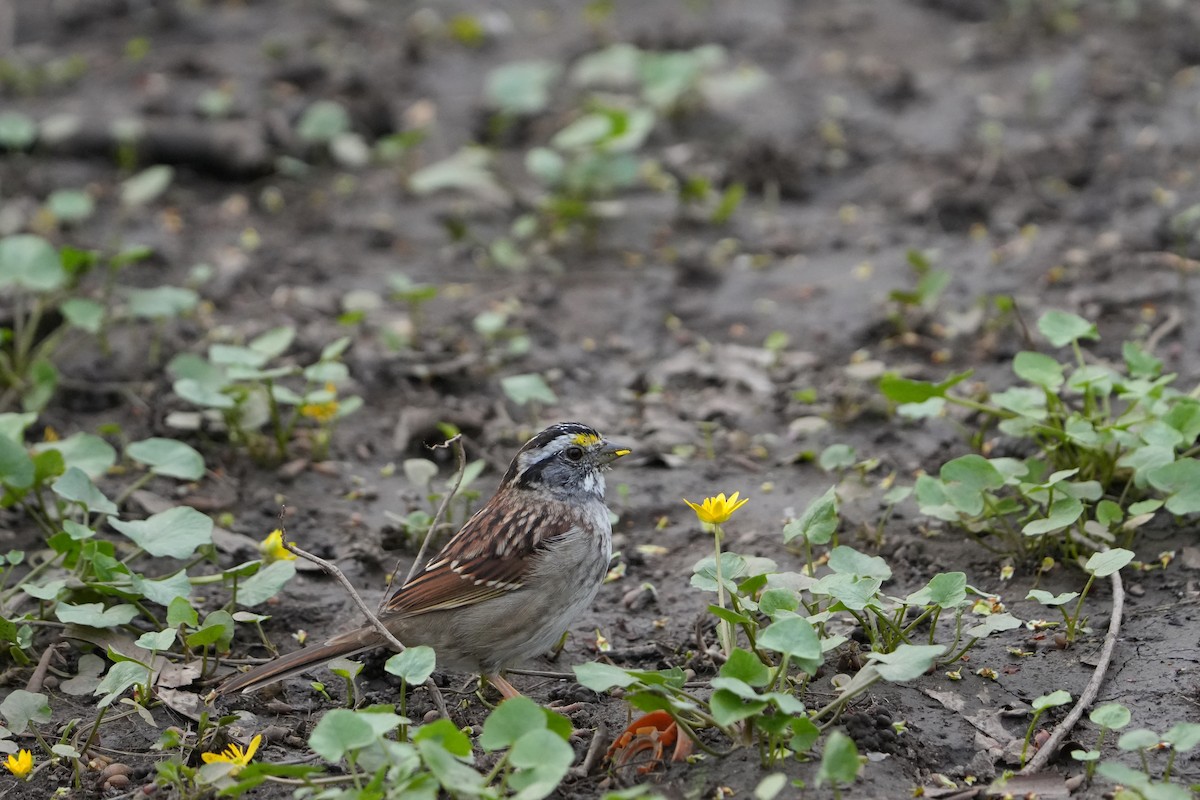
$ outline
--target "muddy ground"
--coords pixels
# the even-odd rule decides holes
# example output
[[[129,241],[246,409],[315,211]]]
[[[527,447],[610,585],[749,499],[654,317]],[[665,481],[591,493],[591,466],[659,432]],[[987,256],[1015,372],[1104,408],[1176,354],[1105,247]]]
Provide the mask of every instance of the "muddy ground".
[[[606,585],[556,661],[530,664],[550,671],[597,658],[597,630],[622,666],[713,668],[694,656],[707,597],[688,586],[691,565],[711,547],[680,499],[739,490],[753,499],[730,524],[729,549],[800,564],[781,544],[781,523],[840,480],[844,501],[843,542],[882,553],[896,572],[890,590],[901,596],[941,570],[961,570],[1023,618],[1043,615],[1023,598],[1034,578],[1028,563],[1001,584],[1001,560],[901,506],[875,542],[880,481],[894,472],[901,484],[968,450],[963,419],[910,423],[890,415],[874,381],[885,368],[932,380],[968,367],[995,389],[1013,380],[1007,365],[1043,309],[1069,309],[1099,324],[1098,358],[1118,357],[1122,340],[1156,333],[1156,352],[1188,387],[1200,376],[1194,283],[1175,257],[1200,255],[1195,219],[1182,213],[1200,203],[1200,6],[1159,0],[1086,4],[973,0],[613,4],[546,3],[186,2],[95,1],[9,4],[10,62],[36,65],[76,56],[85,67],[68,79],[4,85],[2,106],[41,121],[66,112],[83,116],[85,133],[0,158],[0,234],[29,229],[51,190],[87,187],[98,206],[92,219],[50,235],[56,242],[111,251],[137,241],[155,254],[120,275],[126,285],[185,285],[199,263],[211,266],[200,314],[167,327],[166,352],[202,351],[212,335],[252,336],[278,324],[295,324],[303,356],[346,332],[355,337],[346,361],[365,408],[338,425],[330,457],[320,469],[263,467],[214,436],[179,434],[164,422],[181,405],[162,370],[148,366],[145,328],[117,330],[111,356],[83,340],[60,357],[67,383],[39,420],[64,434],[116,423],[125,437],[183,436],[205,454],[211,477],[181,492],[167,480],[146,488],[227,515],[230,529],[261,539],[286,504],[290,538],[338,562],[372,600],[395,560],[415,555],[389,516],[428,506],[393,463],[429,455],[441,420],[463,429],[470,455],[492,465],[475,487],[489,493],[522,438],[549,420],[580,419],[635,448],[608,481],[624,577]],[[706,174],[718,188],[743,183],[747,198],[724,225],[682,208],[675,196],[645,188],[621,192],[614,218],[522,270],[493,263],[485,249],[533,196],[522,153],[549,138],[579,107],[561,86],[547,110],[498,135],[489,130],[483,85],[496,66],[538,57],[565,65],[613,41],[659,50],[721,44],[734,65],[760,68],[769,79],[759,91],[725,104],[698,104],[659,123],[642,152],[678,175]],[[844,721],[871,760],[847,797],[902,797],[918,787],[995,773],[972,724],[1054,689],[1083,687],[1099,636],[1063,652],[1015,631],[983,642],[958,683],[938,674],[871,692]],[[1136,579],[1114,665],[1100,696],[1132,708],[1135,727],[1199,721],[1194,558]],[[343,103],[363,143],[419,127],[426,138],[400,161],[349,167],[290,135],[301,112],[318,98]],[[451,192],[422,197],[405,190],[407,174],[482,139],[498,147],[498,168],[517,200],[509,206]],[[353,608],[327,577],[303,571],[269,607],[268,635],[285,649],[298,627],[317,640],[345,626]],[[175,181],[149,208],[121,212],[111,123],[130,117],[153,132],[137,163],[174,163]],[[749,796],[763,773],[749,750],[653,775],[669,797]],[[584,700],[572,715],[581,755],[598,725],[614,732],[626,723],[625,705],[551,678],[515,675],[514,684],[537,701]],[[253,697],[221,702],[302,737],[329,704],[296,679],[277,702]],[[337,322],[349,292],[385,293],[395,272],[441,288],[415,322],[406,305],[386,300],[355,327]],[[931,309],[901,308],[888,295],[916,284],[906,251],[925,250],[953,279]],[[158,733],[133,716],[105,727],[100,745],[148,775]],[[526,353],[497,352],[472,326],[479,313],[501,309],[531,343]],[[543,373],[559,401],[536,409],[515,406],[499,388],[504,375]],[[880,464],[863,477],[824,472],[810,456],[837,442]],[[1194,523],[1147,531],[1140,556],[1190,547]],[[620,783],[602,771],[563,784],[559,797],[598,797]],[[363,682],[368,700],[395,699],[381,656],[369,659]],[[233,104],[220,122],[196,113],[202,92],[225,86]],[[36,550],[38,532],[13,513],[0,519],[11,545]],[[42,773],[32,785],[0,786],[9,798],[45,798],[64,774]],[[90,701],[51,691],[59,718],[90,717]],[[456,14],[477,15],[479,42],[444,32]],[[1088,607],[1098,633],[1107,621],[1108,587],[1099,585]],[[280,737],[259,756],[279,762],[307,755]],[[468,691],[455,721],[477,724],[486,708]],[[889,720],[906,720],[908,731],[893,742],[873,732]],[[411,345],[395,350],[385,333],[418,325]],[[1019,739],[1027,718],[995,715],[994,722]],[[1175,774],[1200,782],[1200,763],[1182,755]],[[812,783],[816,762],[787,764],[787,773]],[[779,356],[762,348],[773,331],[788,336]],[[1052,588],[1078,589],[1078,574],[1058,572]],[[997,312],[996,295],[1013,295],[1018,314]],[[290,797],[290,789],[266,786],[251,797]],[[261,657],[263,649],[239,641],[235,655]],[[1084,724],[1072,738],[1090,746],[1096,732]],[[1000,671],[994,683],[973,674],[979,664]],[[416,691],[411,709],[419,718],[430,702]],[[1032,644],[1034,655],[1018,659],[1005,648]],[[159,708],[159,725],[190,722]],[[305,170],[280,168],[281,156],[305,161]],[[656,588],[650,603],[635,599],[644,582]],[[463,688],[465,676],[445,675],[447,689]],[[1051,768],[1079,774],[1068,758]],[[227,566],[250,554],[223,552]]]

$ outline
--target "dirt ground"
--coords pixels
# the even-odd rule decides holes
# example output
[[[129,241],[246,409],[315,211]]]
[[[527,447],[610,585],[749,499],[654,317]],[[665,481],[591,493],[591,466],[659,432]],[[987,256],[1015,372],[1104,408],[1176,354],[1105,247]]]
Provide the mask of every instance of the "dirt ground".
[[[1157,0],[1079,4],[1055,0],[894,0],[613,3],[610,15],[569,2],[448,3],[76,0],[41,4],[9,3],[11,55],[31,64],[78,56],[87,67],[72,79],[33,88],[4,84],[2,106],[40,120],[72,112],[86,121],[84,134],[0,158],[0,235],[25,230],[51,190],[86,187],[98,198],[93,218],[53,237],[56,242],[109,250],[138,241],[155,255],[122,273],[125,284],[185,285],[199,263],[211,266],[200,315],[168,326],[166,352],[202,351],[214,329],[250,336],[282,323],[298,327],[296,351],[310,356],[339,335],[355,336],[346,360],[365,407],[338,426],[330,459],[321,468],[267,469],[213,437],[188,437],[205,455],[211,476],[184,493],[237,532],[261,539],[286,504],[289,537],[340,564],[371,602],[395,560],[416,554],[390,518],[428,505],[392,463],[433,456],[449,477],[453,459],[427,450],[443,420],[464,430],[470,455],[492,465],[475,486],[488,494],[522,439],[546,421],[582,420],[635,449],[608,480],[624,577],[605,585],[555,661],[529,665],[558,672],[596,657],[599,631],[620,666],[708,669],[694,654],[708,597],[689,587],[690,566],[712,547],[680,500],[739,490],[752,500],[729,525],[729,550],[800,564],[781,544],[781,523],[841,480],[844,542],[883,554],[896,572],[888,591],[903,596],[939,571],[961,570],[1024,619],[1044,614],[1024,597],[1034,574],[1019,561],[1011,584],[1000,582],[1001,561],[901,505],[874,542],[881,480],[894,472],[900,484],[970,449],[961,419],[911,423],[890,415],[874,381],[884,369],[931,380],[968,367],[995,389],[1012,381],[1008,364],[1042,310],[1061,307],[1098,323],[1097,358],[1118,357],[1123,339],[1158,332],[1156,353],[1188,388],[1200,377],[1194,281],[1171,255],[1200,258],[1200,227],[1182,212],[1200,205],[1200,4]],[[747,197],[725,225],[687,214],[674,196],[642,188],[617,195],[621,207],[590,236],[554,249],[561,267],[504,268],[486,258],[486,242],[507,227],[531,191],[520,167],[523,152],[559,128],[572,107],[557,94],[544,114],[490,141],[518,199],[510,207],[449,192],[422,197],[405,190],[406,175],[489,135],[483,87],[494,67],[534,57],[566,64],[612,41],[658,50],[721,44],[734,65],[759,67],[769,79],[755,94],[678,114],[657,126],[644,151],[680,174],[706,174],[718,187],[744,183]],[[959,683],[938,674],[871,692],[844,720],[870,762],[846,797],[903,797],[944,777],[994,776],[977,728],[986,719],[1020,739],[1028,717],[999,715],[1057,687],[1078,694],[1108,617],[1108,586],[1098,585],[1088,607],[1095,635],[1069,651],[1045,646],[1020,629],[982,642]],[[1200,721],[1195,557],[1136,579],[1114,665],[1100,696],[1131,707],[1136,728]],[[145,359],[144,330],[116,331],[111,356],[83,343],[62,356],[67,383],[39,421],[65,434],[116,422],[125,437],[173,436],[165,416],[182,407],[166,374]],[[304,109],[316,99],[341,101],[365,143],[422,123],[427,135],[404,162],[345,167],[287,135]],[[316,641],[346,626],[355,610],[328,578],[303,571],[269,607],[268,635],[285,650],[299,627]],[[113,200],[123,178],[108,130],[118,119],[138,119],[153,133],[138,163],[174,163],[175,182],[149,209],[125,214]],[[294,679],[281,697],[220,701],[301,738],[272,741],[259,756],[276,762],[305,757],[304,736],[329,703]],[[668,797],[750,796],[762,773],[752,752],[651,775]],[[513,682],[536,701],[583,700],[572,716],[581,755],[597,726],[624,727],[625,705],[552,678],[516,675]],[[349,292],[384,293],[395,272],[441,288],[415,323],[405,304],[387,302],[354,328],[337,322]],[[907,251],[927,251],[953,279],[933,309],[900,309],[887,295],[915,285]],[[134,716],[105,727],[100,744],[152,777],[154,731]],[[479,313],[500,310],[531,340],[527,353],[497,353],[472,326]],[[533,371],[545,375],[559,403],[530,411],[505,399],[500,378]],[[862,478],[824,472],[807,456],[840,442],[880,464]],[[1190,551],[1195,520],[1145,532],[1138,555]],[[429,32],[457,14],[476,15],[485,33],[476,46]],[[602,771],[564,783],[555,797],[598,797],[619,783]],[[0,520],[3,547],[37,548],[39,533],[8,511]],[[362,677],[366,698],[391,703],[396,692],[378,654]],[[195,112],[202,92],[225,85],[233,101],[228,117],[215,122]],[[0,792],[10,798],[47,798],[59,778],[48,776]],[[90,700],[53,694],[58,716],[91,718]],[[487,709],[468,691],[455,722],[479,723]],[[1180,756],[1175,773],[1186,784],[1200,781],[1195,756]],[[420,338],[396,351],[385,334],[417,325]],[[813,784],[816,762],[786,764],[785,772]],[[1078,589],[1078,575],[1059,571],[1045,588]],[[997,313],[992,297],[1014,296],[1018,316]],[[896,719],[908,722],[898,740],[873,734]],[[762,345],[776,331],[788,337],[778,357]],[[289,798],[291,789],[265,786],[250,797]],[[423,691],[412,694],[416,718],[431,708]],[[1072,738],[1090,747],[1096,732],[1085,723]],[[281,170],[278,158],[304,159],[307,170]],[[146,489],[170,497],[176,485],[163,479]],[[1064,756],[1051,769],[1077,775],[1080,768]],[[262,648],[239,641],[236,655],[263,656]],[[973,674],[979,664],[999,670],[994,683]],[[159,725],[189,723],[160,707]],[[466,676],[444,675],[448,690],[464,687]]]

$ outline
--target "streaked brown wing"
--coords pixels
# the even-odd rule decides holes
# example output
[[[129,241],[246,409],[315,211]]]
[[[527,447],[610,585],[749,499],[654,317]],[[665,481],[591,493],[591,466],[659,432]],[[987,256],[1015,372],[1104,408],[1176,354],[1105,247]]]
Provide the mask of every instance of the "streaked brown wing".
[[[385,610],[404,616],[412,616],[437,610],[468,606],[521,588],[536,553],[552,540],[569,533],[575,526],[574,515],[559,503],[511,503],[498,496],[474,515],[420,574],[396,591],[385,606]]]

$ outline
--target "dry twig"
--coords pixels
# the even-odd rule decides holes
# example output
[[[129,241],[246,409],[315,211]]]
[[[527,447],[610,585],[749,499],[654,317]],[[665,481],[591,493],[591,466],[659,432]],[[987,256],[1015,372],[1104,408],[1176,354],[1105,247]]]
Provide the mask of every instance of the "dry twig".
[[[354,602],[372,626],[396,652],[403,652],[406,648],[377,616],[372,612],[341,570],[334,564],[305,551],[286,539],[286,531],[283,540],[283,546],[290,552],[319,566],[338,581],[349,594]],[[424,684],[429,691],[437,709],[443,718],[449,719],[449,715],[440,691],[431,677]]]
[[[1044,768],[1083,714],[1095,699],[1103,682],[1114,651],[1122,619],[1125,593],[1119,571],[1115,571],[1111,577],[1113,595],[1111,619],[1093,674],[1071,711],[1054,730],[1049,738],[1039,749],[1032,759],[1019,771],[1017,775],[1030,775]]]

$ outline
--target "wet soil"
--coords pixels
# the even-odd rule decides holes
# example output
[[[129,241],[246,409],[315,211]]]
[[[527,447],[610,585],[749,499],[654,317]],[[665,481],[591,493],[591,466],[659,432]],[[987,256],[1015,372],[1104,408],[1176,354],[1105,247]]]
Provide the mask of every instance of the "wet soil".
[[[88,67],[73,80],[22,91],[7,84],[2,105],[40,120],[67,113],[83,115],[85,133],[0,159],[0,233],[26,229],[51,190],[86,187],[98,198],[96,216],[51,238],[108,251],[137,242],[155,253],[120,276],[129,285],[185,284],[199,263],[211,267],[200,316],[167,327],[166,352],[202,351],[215,328],[249,336],[283,323],[298,328],[296,352],[310,356],[339,335],[355,336],[347,361],[364,409],[338,426],[330,459],[319,469],[264,468],[216,437],[188,437],[205,454],[211,477],[181,493],[166,480],[148,490],[203,501],[235,531],[261,539],[286,504],[289,537],[338,563],[373,602],[395,560],[415,556],[391,519],[428,504],[393,466],[410,457],[436,458],[451,473],[450,454],[426,450],[442,420],[462,428],[471,455],[492,465],[476,485],[486,496],[522,439],[546,422],[576,418],[633,445],[635,452],[609,479],[623,577],[605,585],[556,658],[529,665],[554,672],[600,657],[641,669],[685,664],[703,678],[715,667],[695,654],[714,640],[703,594],[689,587],[690,568],[711,546],[680,499],[738,489],[753,499],[729,526],[728,549],[798,568],[800,557],[781,546],[780,524],[836,482],[844,499],[842,542],[883,554],[896,574],[887,589],[902,596],[939,571],[961,570],[1024,619],[1045,614],[1023,598],[1035,579],[1029,563],[1001,583],[1001,559],[901,506],[878,532],[880,481],[894,472],[901,484],[969,449],[962,417],[915,424],[894,417],[873,384],[884,368],[931,380],[965,368],[997,389],[1013,379],[1007,365],[1043,309],[1064,308],[1095,320],[1103,337],[1093,356],[1118,358],[1123,339],[1155,333],[1158,357],[1190,387],[1200,375],[1193,267],[1200,238],[1181,213],[1200,204],[1200,8],[1184,2],[998,4],[968,0],[621,4],[598,18],[569,3],[438,4],[296,1],[202,3],[83,0],[17,6],[9,51],[32,64],[77,56]],[[484,245],[516,212],[452,194],[418,197],[405,190],[405,175],[479,138],[488,71],[533,56],[565,64],[613,40],[664,49],[716,43],[771,77],[765,88],[726,107],[695,107],[661,125],[646,149],[681,172],[748,187],[747,199],[725,226],[697,220],[671,196],[645,190],[620,195],[620,216],[554,253],[562,268],[512,271],[488,264]],[[975,649],[958,682],[941,673],[871,691],[841,722],[870,760],[848,797],[891,797],[1012,767],[989,756],[984,730],[1022,737],[1030,699],[1058,688],[1079,693],[1107,622],[1109,590],[1101,583],[1088,602],[1093,635],[1064,651],[1024,630],[993,637]],[[1124,630],[1100,699],[1128,704],[1138,727],[1200,721],[1195,557],[1134,579]],[[129,440],[168,434],[167,413],[180,407],[166,374],[146,361],[146,329],[116,331],[111,355],[84,341],[61,356],[68,383],[40,420],[64,434],[115,423]],[[318,98],[342,102],[367,143],[424,119],[426,137],[405,163],[343,168],[290,134],[303,109]],[[267,635],[286,650],[298,628],[317,641],[351,624],[353,606],[321,573],[302,572],[268,608]],[[274,762],[306,757],[302,739],[329,703],[295,679],[279,695],[221,701],[282,733],[261,754]],[[176,181],[151,208],[125,214],[115,201],[122,171],[108,129],[119,119],[138,119],[153,133],[139,160],[175,164]],[[764,773],[752,751],[648,775],[670,797],[748,796]],[[622,729],[627,706],[550,677],[513,675],[516,686],[539,702],[574,701],[580,755],[597,729]],[[353,328],[337,322],[348,292],[384,293],[394,272],[441,288],[416,321],[404,304],[386,302]],[[152,774],[158,732],[133,715],[105,726],[99,745],[135,767],[135,783]],[[900,308],[887,296],[916,282],[905,254],[924,250],[953,277],[935,308]],[[559,128],[572,108],[563,99],[500,145],[500,167],[518,184],[523,151]],[[505,398],[501,377],[542,372],[560,401],[531,411]],[[523,355],[504,352],[472,327],[479,313],[500,309],[532,345]],[[811,457],[836,442],[879,464],[864,476],[825,473]],[[462,725],[479,723],[487,711],[463,675],[440,675]],[[1140,557],[1193,547],[1193,519],[1143,536]],[[459,13],[480,15],[486,35],[477,47],[429,31]],[[368,658],[362,686],[367,700],[394,702],[398,688],[382,670],[383,653]],[[195,113],[201,92],[225,85],[234,99],[230,117],[216,123]],[[600,771],[563,784],[559,797],[597,797],[623,780]],[[92,717],[91,701],[52,691],[57,721]],[[9,798],[45,798],[64,775],[47,773],[6,791]],[[0,532],[14,547],[37,548],[37,531],[9,513]],[[1080,574],[1060,569],[1043,588],[1077,590]],[[386,332],[415,328],[413,346],[391,349]],[[812,787],[815,761],[781,767]],[[1200,763],[1181,755],[1175,774],[1198,782]],[[762,348],[773,331],[788,336],[782,354]],[[276,169],[290,155],[311,164],[300,173]],[[263,648],[238,640],[235,656],[262,657]],[[160,707],[159,726],[194,724]],[[254,798],[290,797],[286,787],[261,787]],[[409,709],[419,719],[431,706],[419,690]],[[998,295],[1014,297],[1017,314],[997,312]],[[136,36],[150,45],[142,58],[127,55]],[[1096,732],[1084,724],[1073,738],[1090,747]],[[456,242],[447,230],[459,221],[471,232]],[[1065,755],[1052,770],[1080,773]],[[250,554],[223,552],[227,566]]]

